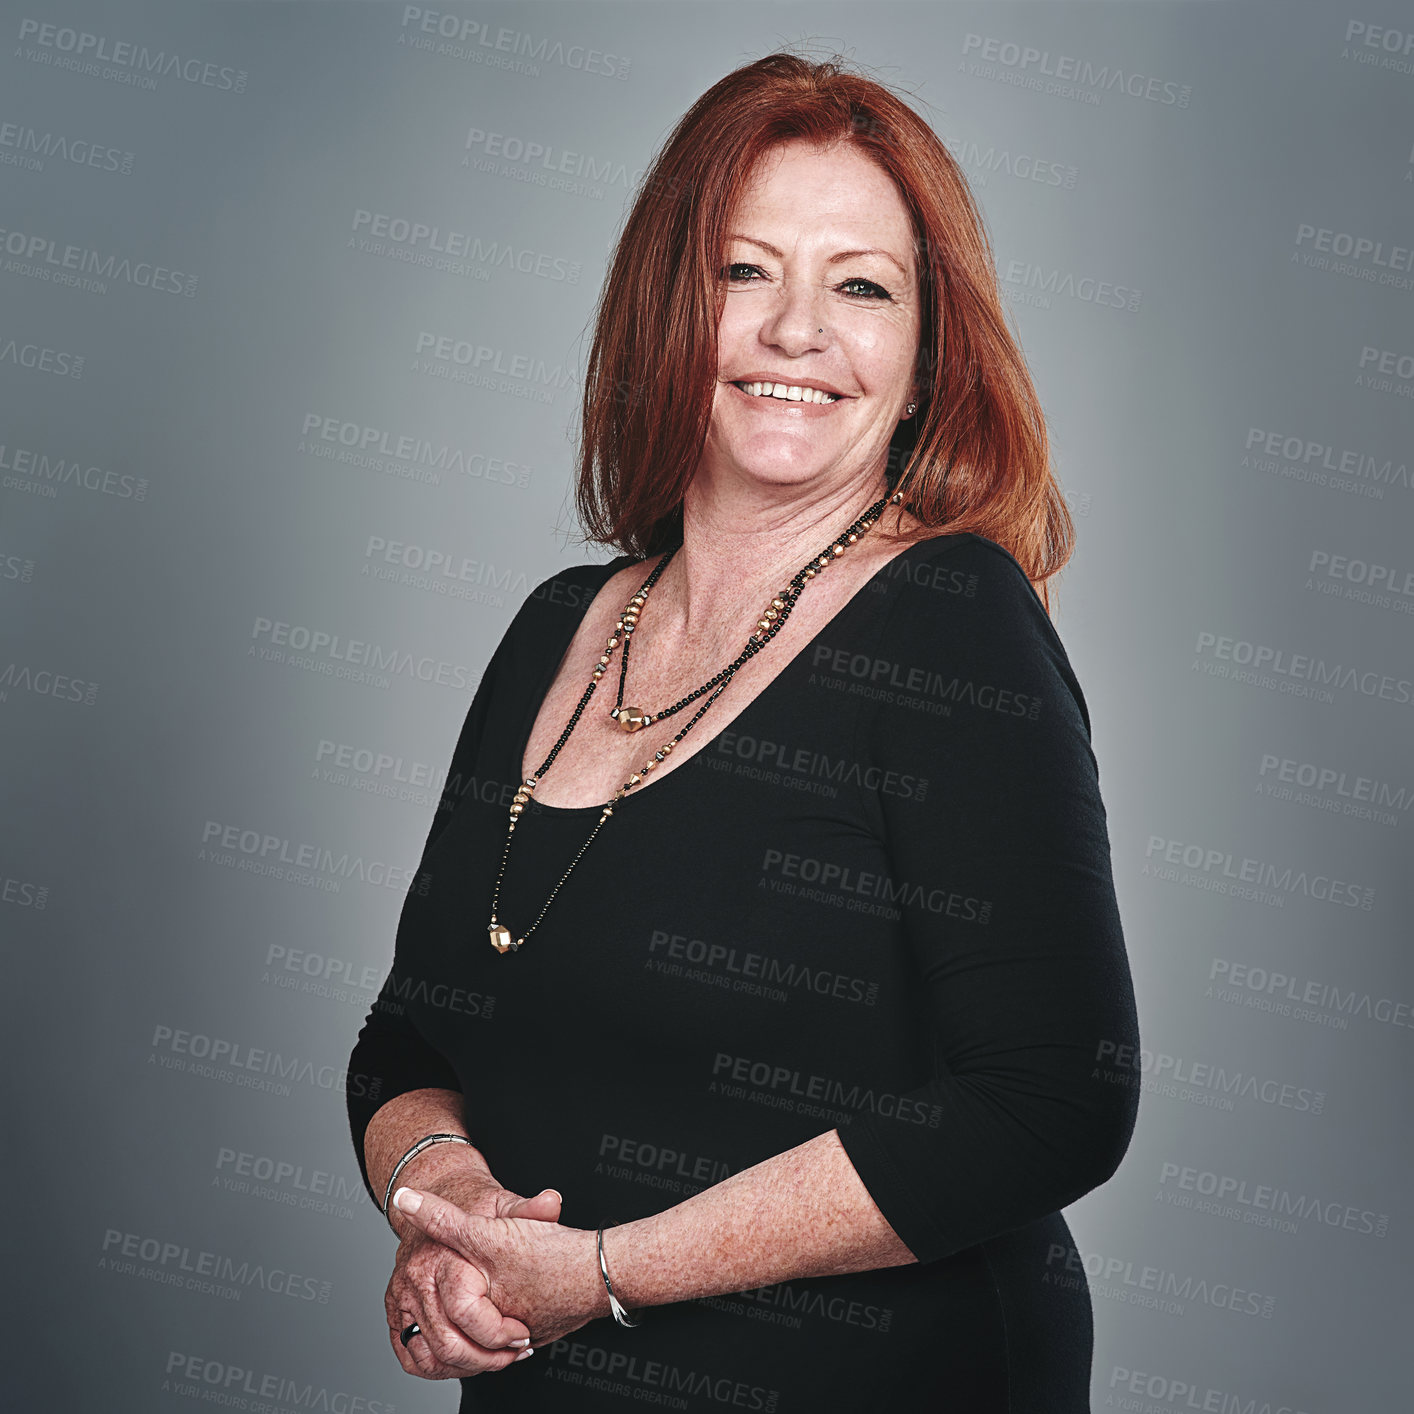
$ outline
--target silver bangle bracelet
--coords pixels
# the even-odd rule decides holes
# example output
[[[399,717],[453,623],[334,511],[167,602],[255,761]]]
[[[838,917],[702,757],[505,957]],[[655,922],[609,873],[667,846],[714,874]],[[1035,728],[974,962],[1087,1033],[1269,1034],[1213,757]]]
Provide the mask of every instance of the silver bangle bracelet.
[[[389,1178],[382,1206],[383,1216],[391,1222],[388,1215],[389,1204],[398,1175],[410,1160],[426,1149],[438,1143],[451,1142],[466,1144],[475,1147],[469,1139],[464,1136],[448,1133],[438,1133],[428,1135],[421,1139],[405,1152],[396,1165]]]
[[[629,1318],[627,1312],[614,1293],[607,1270],[602,1243],[603,1227],[601,1224],[597,1233],[597,1248],[600,1271],[608,1296],[611,1312],[615,1321],[622,1327],[637,1327],[641,1322]]]

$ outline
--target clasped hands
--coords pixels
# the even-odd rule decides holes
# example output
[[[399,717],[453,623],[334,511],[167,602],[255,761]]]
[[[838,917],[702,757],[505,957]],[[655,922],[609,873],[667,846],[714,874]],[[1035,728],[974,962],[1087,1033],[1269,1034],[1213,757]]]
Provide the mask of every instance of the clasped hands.
[[[595,1232],[560,1225],[561,1196],[550,1188],[528,1199],[508,1191],[490,1180],[459,1204],[422,1189],[400,1186],[392,1201],[404,1220],[393,1273],[384,1296],[393,1352],[406,1372],[430,1379],[460,1378],[500,1369],[610,1311],[598,1264]],[[415,1321],[421,1330],[404,1345],[399,1334]]]

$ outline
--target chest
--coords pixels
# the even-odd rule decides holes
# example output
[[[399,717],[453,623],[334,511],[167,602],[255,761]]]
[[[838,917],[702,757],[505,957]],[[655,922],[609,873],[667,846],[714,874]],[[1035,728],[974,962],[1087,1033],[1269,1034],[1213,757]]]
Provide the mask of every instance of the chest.
[[[518,780],[546,769],[534,799],[547,806],[576,809],[606,803],[634,772],[642,778],[631,790],[638,796],[715,742],[756,700],[773,696],[790,669],[799,669],[823,630],[837,622],[856,595],[871,566],[862,556],[850,575],[842,572],[830,583],[823,579],[798,600],[784,625],[759,652],[734,667],[754,626],[749,614],[723,615],[726,623],[741,621],[735,637],[728,626],[716,633],[712,644],[690,641],[646,620],[634,634],[621,705],[655,719],[634,730],[626,730],[611,713],[618,703],[623,647],[621,642],[591,694],[584,696],[621,613],[624,586],[611,581],[596,597],[553,671],[532,696]]]

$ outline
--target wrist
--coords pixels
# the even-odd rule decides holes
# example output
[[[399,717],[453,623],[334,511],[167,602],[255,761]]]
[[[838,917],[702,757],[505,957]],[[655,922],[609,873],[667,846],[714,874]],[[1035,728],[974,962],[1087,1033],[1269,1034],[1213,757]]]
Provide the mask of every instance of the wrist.
[[[637,1323],[631,1318],[634,1311],[653,1302],[643,1299],[643,1283],[635,1279],[639,1274],[634,1268],[638,1260],[640,1223],[634,1222],[611,1227],[607,1226],[591,1235],[594,1239],[594,1270],[598,1280],[598,1315],[617,1321],[614,1309],[629,1316],[631,1325]]]
[[[581,1233],[579,1244],[580,1253],[576,1258],[576,1270],[581,1274],[584,1290],[584,1308],[592,1319],[613,1318],[607,1289],[603,1280],[599,1263],[597,1230],[588,1230]]]
[[[431,1146],[409,1160],[398,1175],[389,1198],[387,1219],[400,1239],[417,1231],[399,1212],[391,1197],[402,1187],[414,1188],[437,1195],[467,1211],[480,1211],[480,1205],[485,1196],[499,1188],[479,1150],[465,1144],[442,1143]]]

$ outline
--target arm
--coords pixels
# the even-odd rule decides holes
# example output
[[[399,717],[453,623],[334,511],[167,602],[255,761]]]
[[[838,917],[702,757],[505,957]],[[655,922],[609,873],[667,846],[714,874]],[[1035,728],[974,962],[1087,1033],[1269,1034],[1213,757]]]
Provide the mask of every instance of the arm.
[[[365,1078],[366,1084],[357,1088],[351,1083],[345,1093],[352,1141],[368,1196],[381,1206],[389,1172],[406,1148],[429,1132],[466,1133],[461,1114],[460,1082],[454,1068],[423,1037],[395,996],[399,968],[406,972],[406,960],[396,945],[392,968],[359,1033],[349,1059],[348,1074]],[[446,826],[471,780],[498,672],[507,652],[508,630],[482,675],[455,746],[442,794],[421,856],[424,862]],[[446,1167],[445,1149],[457,1148],[464,1155],[472,1153],[464,1146],[438,1146],[410,1162],[407,1173],[416,1167],[421,1177]],[[379,1121],[376,1144],[383,1167],[373,1174],[369,1141],[375,1118]],[[410,1092],[442,1096],[440,1102],[425,1098],[410,1107],[401,1102]],[[401,1136],[407,1141],[388,1157],[387,1148]],[[430,1120],[430,1126],[412,1134],[413,1121]]]
[[[406,981],[409,970],[401,920],[392,969],[361,1030],[349,1060],[349,1073],[364,1083],[347,1087],[347,1108],[352,1141],[367,1192],[376,1204],[382,1202],[386,1171],[381,1184],[370,1182],[366,1137],[376,1114],[402,1095],[422,1089],[450,1092],[443,1109],[428,1114],[448,1132],[462,1132],[460,1114],[445,1113],[445,1106],[460,1101],[460,1081],[453,1067],[424,1038],[397,999],[399,975]],[[583,596],[597,589],[599,581],[631,559],[622,555],[586,577],[579,569],[561,572],[542,581],[523,602],[484,670],[456,743],[441,797],[422,853],[424,865],[472,783],[484,732],[498,684],[515,671],[515,652],[524,635],[540,632],[547,618],[582,612]],[[450,1162],[442,1151],[454,1148],[468,1155],[466,1146],[435,1146],[438,1163]],[[408,1144],[439,1127],[435,1121],[431,1128],[409,1135]],[[414,1164],[433,1162],[421,1154]],[[393,1156],[389,1166],[405,1151],[406,1145]]]
[[[619,1297],[629,1308],[734,1291],[794,1278],[933,1261],[1058,1210],[1105,1181],[1116,1169],[1132,1133],[1138,1093],[1097,1073],[1107,1046],[1137,1043],[1134,1003],[1112,882],[1106,824],[1083,698],[1044,610],[1012,557],[980,540],[967,553],[980,570],[976,600],[943,601],[935,589],[911,586],[902,591],[881,654],[968,683],[946,720],[900,708],[879,710],[866,720],[871,760],[924,774],[939,786],[926,807],[893,795],[870,797],[894,877],[990,901],[988,919],[904,907],[906,941],[933,1037],[933,1065],[904,1096],[939,1116],[938,1125],[900,1124],[871,1113],[734,1175],[664,1212],[607,1230],[604,1254]],[[537,1343],[607,1312],[591,1233],[506,1231],[466,1222],[434,1202],[418,1212],[419,1225],[490,1260],[493,1300],[527,1319]]]

